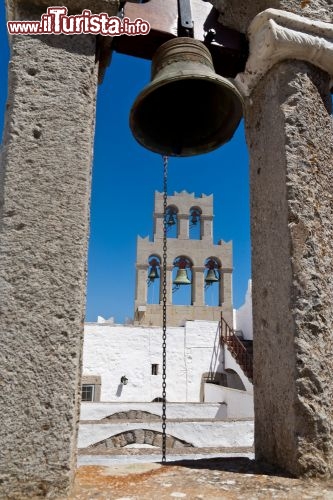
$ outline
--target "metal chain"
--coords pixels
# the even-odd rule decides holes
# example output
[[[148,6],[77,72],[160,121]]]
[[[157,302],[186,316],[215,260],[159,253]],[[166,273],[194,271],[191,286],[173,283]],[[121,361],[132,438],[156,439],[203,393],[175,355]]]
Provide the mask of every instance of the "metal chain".
[[[167,223],[166,219],[167,205],[167,190],[168,168],[168,156],[163,156],[163,215],[164,213],[163,222],[163,257],[162,261],[163,271],[162,296],[163,310],[162,331],[162,351],[163,355],[162,359],[163,363],[162,374],[162,463],[166,463],[166,339],[167,317],[167,275],[166,277],[167,269]]]

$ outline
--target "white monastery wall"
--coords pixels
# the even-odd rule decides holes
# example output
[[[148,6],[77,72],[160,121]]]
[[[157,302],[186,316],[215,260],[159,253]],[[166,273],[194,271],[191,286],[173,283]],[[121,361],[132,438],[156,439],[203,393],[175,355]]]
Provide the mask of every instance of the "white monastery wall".
[[[219,421],[209,422],[168,422],[167,427],[167,433],[196,447],[251,447],[253,444],[253,420],[242,420]],[[100,423],[80,424],[78,440],[78,448],[81,449],[97,443],[117,434],[138,429],[154,430],[161,433],[161,422],[145,422],[144,424],[133,422],[121,422],[123,423],[98,424]]]
[[[115,326],[108,324],[87,323],[85,327],[83,362],[83,375],[99,375],[101,379],[101,401],[115,401],[150,402],[157,397],[161,397],[162,371],[162,329],[158,327]],[[211,369],[218,371],[222,369],[220,348],[218,344],[218,323],[214,322],[195,321],[186,323],[186,327],[169,327],[167,331],[167,401],[182,402],[188,401],[199,402],[200,398],[201,377]],[[158,375],[151,375],[151,364],[158,364]],[[125,375],[129,381],[125,386],[120,383],[120,378]]]
[[[83,359],[83,376],[101,376],[101,402],[150,402],[161,396],[162,374],[162,327],[149,327],[126,325],[116,325],[104,323],[87,323],[85,327],[85,333]],[[185,327],[168,327],[167,332],[167,402],[199,402],[204,400],[204,383],[203,376],[209,373],[223,372],[225,368],[234,370],[239,376],[248,392],[252,395],[253,391],[252,385],[242,371],[228,350],[221,348],[219,344],[219,331],[217,322],[199,321],[187,321]],[[152,375],[152,364],[158,364],[158,375]],[[120,382],[121,376],[126,376],[129,382],[125,386]]]
[[[247,418],[251,417],[254,418],[254,414],[253,393],[243,391],[227,387],[205,383],[205,402],[207,403],[224,401],[226,403],[228,418]]]
[[[81,422],[88,421],[99,421],[122,412],[127,412],[133,410],[138,410],[143,412],[147,412],[162,417],[162,408],[161,403],[128,403],[118,403],[114,402],[110,403],[94,403],[88,402],[81,404]],[[206,403],[168,403],[167,410],[167,415],[168,419],[222,419],[226,418],[226,405],[222,405],[218,402]]]
[[[252,281],[251,278],[248,282],[248,286],[245,298],[244,304],[238,309],[234,309],[234,330],[241,330],[243,333],[244,339],[249,340],[253,340],[253,330],[252,307]]]

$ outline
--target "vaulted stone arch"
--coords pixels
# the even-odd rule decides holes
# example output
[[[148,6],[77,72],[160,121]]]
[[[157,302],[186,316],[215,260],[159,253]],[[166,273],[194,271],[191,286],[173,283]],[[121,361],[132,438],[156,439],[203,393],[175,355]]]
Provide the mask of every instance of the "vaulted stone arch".
[[[84,451],[94,450],[95,451],[104,451],[111,450],[115,448],[122,448],[134,444],[145,444],[158,447],[160,448],[162,443],[162,433],[154,430],[140,428],[119,433],[87,447]],[[192,444],[168,434],[167,437],[166,444],[167,448],[175,448],[192,447]]]
[[[103,421],[116,420],[143,420],[141,419],[150,420],[159,420],[162,418],[158,415],[150,412],[139,410],[128,410],[130,411],[126,411],[118,412],[104,418]]]

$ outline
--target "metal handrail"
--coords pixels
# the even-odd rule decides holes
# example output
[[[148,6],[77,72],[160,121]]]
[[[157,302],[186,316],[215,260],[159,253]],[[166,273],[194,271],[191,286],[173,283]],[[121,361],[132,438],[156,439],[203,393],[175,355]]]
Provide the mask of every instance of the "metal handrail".
[[[250,378],[252,378],[253,368],[253,363],[252,356],[250,355],[245,347],[229,325],[223,317],[221,313],[220,330],[220,337],[221,343],[226,343],[230,347],[231,347],[230,351],[234,356],[237,362],[239,363]]]

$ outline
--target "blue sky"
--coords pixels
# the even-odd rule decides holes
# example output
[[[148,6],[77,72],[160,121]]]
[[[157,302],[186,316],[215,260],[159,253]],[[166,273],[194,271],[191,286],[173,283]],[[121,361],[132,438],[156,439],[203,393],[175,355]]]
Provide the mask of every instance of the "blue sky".
[[[129,111],[137,95],[150,80],[150,62],[113,53],[112,62],[106,73],[103,84],[98,89],[91,211],[91,223],[89,249],[87,303],[87,321],[93,321],[100,315],[107,317],[114,316],[119,323],[127,317],[133,317],[136,243],[136,235],[152,237],[152,215],[155,190],[162,191],[162,162],[161,157],[142,148],[132,136],[128,124]],[[214,243],[221,239],[226,241],[233,240],[234,256],[233,290],[235,308],[243,303],[250,272],[249,200],[248,159],[242,122],[231,142],[214,152],[189,158],[170,158],[168,192],[181,191],[195,192],[198,197],[202,193],[214,195]],[[0,91],[0,127],[2,131],[7,91],[8,44],[4,14],[2,5],[0,19],[1,72]]]

